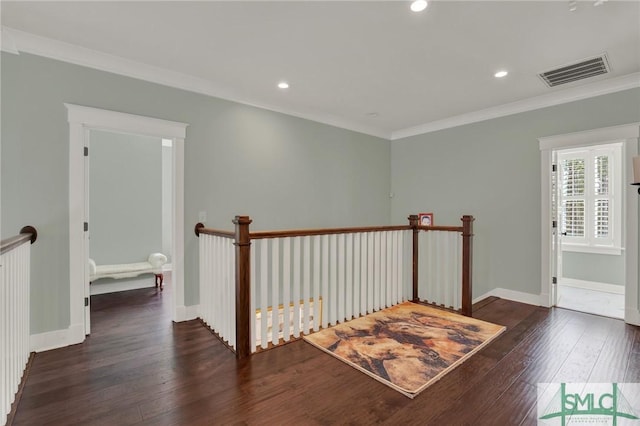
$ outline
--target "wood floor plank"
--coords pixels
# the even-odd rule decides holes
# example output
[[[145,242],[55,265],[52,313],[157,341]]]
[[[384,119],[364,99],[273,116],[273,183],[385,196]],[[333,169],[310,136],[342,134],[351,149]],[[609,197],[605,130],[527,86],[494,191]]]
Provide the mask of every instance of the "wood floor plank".
[[[626,368],[624,382],[629,383],[640,383],[640,362],[636,361],[640,359],[640,327],[632,327],[634,334],[632,349],[630,353],[629,361]]]
[[[640,331],[619,321],[558,309],[548,309],[492,298],[475,305],[474,317],[507,326],[506,332],[478,353],[412,400],[301,340],[257,355],[241,362],[197,321],[174,324],[170,321],[171,284],[168,279],[163,292],[147,289],[91,297],[93,332],[84,344],[36,354],[14,421],[15,425],[192,425],[227,424],[250,425],[273,424],[322,425],[416,424],[425,425],[460,424],[487,425],[536,424],[536,383],[562,380],[602,380],[613,378],[640,382]]]

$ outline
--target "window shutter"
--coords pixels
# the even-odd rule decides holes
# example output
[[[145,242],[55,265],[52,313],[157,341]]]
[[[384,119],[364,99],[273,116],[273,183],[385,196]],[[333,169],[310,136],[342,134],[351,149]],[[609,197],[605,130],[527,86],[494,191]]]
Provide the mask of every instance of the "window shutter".
[[[598,239],[609,238],[610,211],[609,206],[609,181],[610,171],[609,167],[610,161],[610,156],[606,154],[601,155],[596,155],[594,161],[594,196],[596,197],[594,201],[594,238]]]
[[[619,185],[620,175],[622,144],[615,144],[594,146],[586,148],[558,151],[560,196],[561,200],[561,227],[565,237],[563,243],[578,251],[594,251],[621,248],[619,197],[616,193],[614,185]]]
[[[585,235],[585,158],[579,156],[579,152],[572,158],[566,158],[561,160],[562,173],[561,178],[562,198],[563,202],[562,209],[563,213],[562,218],[562,230],[568,237],[584,239]]]

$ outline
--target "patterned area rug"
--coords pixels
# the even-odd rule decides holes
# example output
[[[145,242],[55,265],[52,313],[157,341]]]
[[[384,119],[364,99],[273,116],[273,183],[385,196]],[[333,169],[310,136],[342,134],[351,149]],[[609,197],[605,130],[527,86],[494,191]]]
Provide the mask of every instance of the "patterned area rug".
[[[328,328],[304,337],[306,341],[409,397],[412,398],[459,365],[503,332],[505,327],[422,305],[406,302],[378,312]]]

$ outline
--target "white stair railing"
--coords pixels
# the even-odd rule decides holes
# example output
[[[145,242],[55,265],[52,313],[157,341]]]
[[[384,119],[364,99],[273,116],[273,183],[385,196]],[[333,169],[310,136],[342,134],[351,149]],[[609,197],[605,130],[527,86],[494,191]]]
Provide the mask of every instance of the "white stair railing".
[[[258,235],[252,235],[251,266],[252,270],[251,291],[252,310],[257,309],[257,323],[252,323],[251,346],[253,353],[260,347],[264,349],[311,332],[398,304],[410,298],[411,286],[410,268],[411,258],[409,247],[411,230],[392,230],[385,231],[350,232],[263,238]]]
[[[21,230],[21,235],[1,241],[0,256],[0,403],[0,424],[6,423],[23,377],[24,372],[30,357],[30,268],[31,246],[29,242],[34,242],[37,235],[34,228],[26,227]]]
[[[211,235],[202,232],[199,236],[199,288],[200,294],[199,317],[207,326],[232,348],[236,347],[235,300],[235,262],[234,239],[229,235]]]
[[[252,221],[249,216],[236,216],[233,222],[236,226],[235,233],[207,228],[199,222],[194,230],[200,238],[200,319],[242,359],[258,351],[298,338],[302,335],[410,300],[415,302],[430,303],[460,311],[465,315],[472,314],[472,267],[473,217],[466,215],[461,218],[462,226],[420,226],[417,215],[410,215],[408,226],[393,226],[250,232],[249,227]]]

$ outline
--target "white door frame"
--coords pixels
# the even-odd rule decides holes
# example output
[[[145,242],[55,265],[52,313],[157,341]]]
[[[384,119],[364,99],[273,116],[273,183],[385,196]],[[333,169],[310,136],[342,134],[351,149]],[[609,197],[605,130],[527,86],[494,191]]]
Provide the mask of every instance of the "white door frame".
[[[85,289],[85,284],[88,280],[88,257],[83,224],[87,220],[86,203],[88,196],[85,186],[85,172],[84,149],[89,129],[112,131],[158,137],[172,140],[172,190],[173,194],[172,247],[172,286],[173,290],[172,317],[174,321],[181,321],[185,318],[184,295],[184,143],[188,124],[65,103],[69,125],[69,230],[70,258],[69,269],[70,291],[70,311],[69,344],[83,342],[88,331],[88,324],[85,320],[86,312],[84,298],[89,296]]]
[[[539,138],[539,145],[541,152],[541,300],[546,307],[553,306],[551,286],[552,286],[552,264],[553,260],[551,231],[552,227],[551,208],[551,182],[552,154],[554,150],[578,146],[598,145],[609,142],[623,141],[623,185],[625,191],[623,219],[625,231],[623,242],[625,261],[625,322],[632,324],[640,325],[640,311],[638,269],[638,194],[636,188],[627,185],[633,181],[632,158],[638,154],[638,141],[640,137],[640,123],[629,124],[561,135]]]

